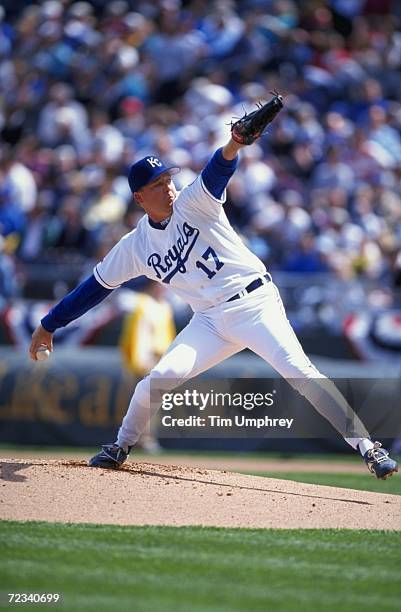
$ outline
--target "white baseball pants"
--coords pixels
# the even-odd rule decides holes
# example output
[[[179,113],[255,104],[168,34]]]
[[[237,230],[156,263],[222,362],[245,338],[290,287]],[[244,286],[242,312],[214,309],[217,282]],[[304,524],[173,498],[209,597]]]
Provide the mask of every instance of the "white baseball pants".
[[[134,445],[153,416],[150,399],[151,382],[167,392],[178,386],[185,380],[194,377],[247,347],[265,360],[298,391],[309,400],[316,410],[330,422],[354,449],[363,438],[368,438],[369,434],[335,385],[315,368],[305,354],[286,316],[284,307],[277,288],[272,281],[238,299],[217,305],[201,313],[195,313],[188,325],[179,333],[163,357],[145,378],[138,383],[118,434],[117,443],[123,447]],[[354,438],[347,437],[347,426],[351,414],[353,418]]]

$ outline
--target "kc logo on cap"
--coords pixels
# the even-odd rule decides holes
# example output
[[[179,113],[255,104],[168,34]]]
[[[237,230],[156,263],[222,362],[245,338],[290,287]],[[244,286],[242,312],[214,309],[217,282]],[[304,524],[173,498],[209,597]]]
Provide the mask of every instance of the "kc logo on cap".
[[[133,194],[157,178],[161,173],[170,172],[170,174],[174,174],[180,170],[180,168],[176,166],[172,166],[166,167],[161,160],[160,160],[155,156],[147,156],[132,165],[129,171],[128,178],[129,185]]]
[[[148,163],[153,167],[160,167],[163,165],[162,162],[160,162],[158,158],[152,157],[148,157],[150,158],[147,158]]]

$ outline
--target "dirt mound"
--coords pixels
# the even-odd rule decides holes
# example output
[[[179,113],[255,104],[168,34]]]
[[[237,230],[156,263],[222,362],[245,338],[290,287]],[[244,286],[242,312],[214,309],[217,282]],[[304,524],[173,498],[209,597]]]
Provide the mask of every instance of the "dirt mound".
[[[88,468],[85,461],[75,460],[1,459],[0,519],[100,523],[130,525],[194,525],[236,527],[263,527],[292,528],[334,527],[401,530],[401,504],[398,496],[307,484],[193,467],[147,463],[128,463],[119,471]]]

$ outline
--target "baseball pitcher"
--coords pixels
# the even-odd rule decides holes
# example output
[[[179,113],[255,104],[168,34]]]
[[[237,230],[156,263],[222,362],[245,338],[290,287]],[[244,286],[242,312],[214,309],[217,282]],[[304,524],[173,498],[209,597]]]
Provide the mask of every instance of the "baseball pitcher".
[[[225,146],[217,150],[194,182],[177,193],[172,177],[180,168],[166,166],[155,156],[150,155],[134,163],[130,168],[128,182],[136,202],[145,212],[135,229],[124,236],[95,268],[91,276],[63,299],[45,316],[33,334],[30,349],[31,358],[36,361],[39,348],[43,345],[51,351],[54,332],[83,314],[128,280],[141,275],[170,286],[195,312],[189,323],[174,340],[164,355],[145,378],[137,384],[115,443],[103,445],[102,450],[89,461],[90,466],[116,469],[122,465],[152,416],[150,397],[151,384],[164,384],[165,390],[195,376],[245,348],[249,348],[269,363],[331,423],[354,449],[359,450],[371,472],[383,480],[398,470],[397,464],[379,442],[373,443],[360,419],[353,414],[353,431],[349,431],[351,408],[333,383],[318,371],[305,354],[287,318],[278,290],[264,264],[244,244],[230,225],[223,208],[226,185],[236,169],[239,149],[256,141],[283,107],[282,97],[276,93],[269,102],[241,118],[231,126],[231,137]]]

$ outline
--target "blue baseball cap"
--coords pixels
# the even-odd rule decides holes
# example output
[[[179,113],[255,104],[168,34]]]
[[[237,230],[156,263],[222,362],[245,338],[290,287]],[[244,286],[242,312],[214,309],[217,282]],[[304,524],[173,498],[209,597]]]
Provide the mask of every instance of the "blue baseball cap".
[[[174,166],[166,167],[161,160],[160,160],[155,156],[148,156],[131,165],[128,175],[128,183],[133,194],[146,185],[154,180],[160,175],[166,172],[170,172],[171,174],[175,174],[180,171],[180,167]]]

